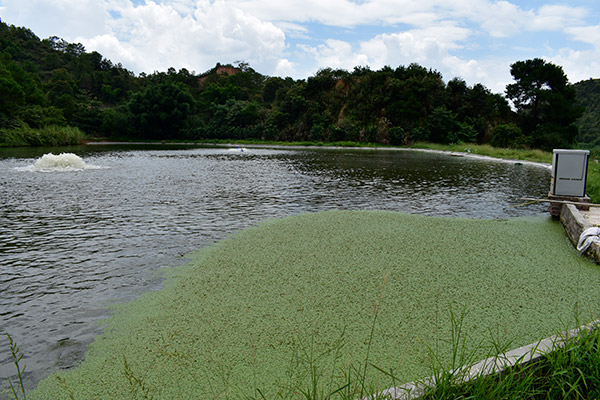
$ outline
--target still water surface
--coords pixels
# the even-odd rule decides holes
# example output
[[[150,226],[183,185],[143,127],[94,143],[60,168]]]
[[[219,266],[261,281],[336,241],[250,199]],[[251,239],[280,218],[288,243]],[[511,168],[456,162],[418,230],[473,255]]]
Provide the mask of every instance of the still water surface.
[[[514,207],[522,196],[534,197],[547,195],[550,172],[544,168],[410,151],[322,149],[250,149],[240,152],[219,148],[189,148],[150,146],[95,146],[67,149],[82,157],[88,169],[42,172],[32,167],[35,161],[50,149],[0,150],[0,331],[10,333],[25,355],[26,385],[30,388],[53,371],[72,367],[81,360],[86,347],[101,330],[99,322],[110,315],[110,305],[132,299],[144,292],[159,289],[161,282],[158,271],[185,263],[183,255],[267,219],[333,209],[374,209],[442,216],[484,218],[504,218],[545,214],[544,206]],[[5,337],[0,342],[0,389],[6,387],[6,377],[14,374]]]

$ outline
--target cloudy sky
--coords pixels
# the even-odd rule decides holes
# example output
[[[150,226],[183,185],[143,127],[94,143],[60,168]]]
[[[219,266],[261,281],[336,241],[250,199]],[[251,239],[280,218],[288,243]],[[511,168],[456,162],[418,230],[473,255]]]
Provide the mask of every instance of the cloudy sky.
[[[272,76],[290,76],[297,79],[307,78],[323,67],[342,68],[350,71],[357,65],[378,69],[386,65],[394,67],[415,62],[443,73],[445,81],[459,76],[470,84],[481,83],[500,94],[511,81],[510,64],[516,61],[539,57],[563,67],[571,82],[600,77],[600,0],[508,0],[504,1],[484,0],[0,0],[0,18],[6,23],[30,28],[40,38],[58,36],[69,42],[81,42],[88,51],[96,50],[105,57],[137,73],[144,72],[165,71],[170,67],[202,73],[220,63],[247,62],[259,73]]]

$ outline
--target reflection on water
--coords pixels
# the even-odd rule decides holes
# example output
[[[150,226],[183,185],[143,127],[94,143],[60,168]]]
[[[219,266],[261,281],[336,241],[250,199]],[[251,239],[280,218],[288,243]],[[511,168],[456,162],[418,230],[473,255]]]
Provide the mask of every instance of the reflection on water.
[[[131,299],[146,291],[159,289],[161,281],[156,271],[183,263],[182,255],[267,219],[331,209],[379,209],[431,215],[483,218],[500,218],[544,214],[544,206],[513,208],[522,196],[545,196],[549,185],[549,172],[543,168],[482,161],[420,152],[359,150],[290,150],[244,149],[240,151],[212,148],[105,147],[89,146],[68,150],[78,154],[85,163],[101,168],[39,173],[25,168],[48,151],[38,149],[0,150],[0,311],[3,331],[9,332],[25,353],[26,381],[29,388],[53,370],[69,368],[81,360],[86,346],[101,329],[95,322],[108,317],[110,304]],[[4,338],[0,342],[0,388],[6,385],[6,377],[15,374]]]

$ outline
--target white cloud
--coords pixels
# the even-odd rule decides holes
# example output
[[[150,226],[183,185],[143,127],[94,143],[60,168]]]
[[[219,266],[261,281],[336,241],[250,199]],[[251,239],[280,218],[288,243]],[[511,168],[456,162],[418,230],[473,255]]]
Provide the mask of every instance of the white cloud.
[[[354,53],[350,43],[341,40],[327,39],[324,44],[315,47],[307,46],[299,46],[301,50],[313,57],[315,61],[315,65],[312,72],[316,72],[318,69],[327,67],[336,68],[351,69],[355,66],[365,66],[369,64],[368,57],[364,54],[358,53]]]
[[[587,12],[585,9],[578,7],[571,7],[559,5],[543,5],[538,11],[528,26],[528,30],[549,31],[560,31],[570,26],[581,24],[585,17]]]
[[[467,59],[462,59],[455,56],[451,56],[443,60],[443,67],[444,76],[447,80],[456,77],[460,77],[470,84],[481,83],[485,85],[489,90],[495,93],[504,93],[506,85],[512,81],[512,77],[510,73],[510,65],[516,60],[496,57],[487,57],[479,60]]]
[[[274,22],[274,25],[281,29],[286,35],[286,37],[291,37],[295,38],[308,39],[310,38],[308,28],[302,25],[294,23],[277,21],[279,22]]]
[[[373,61],[373,67],[378,68],[388,64],[390,65],[409,64],[413,62],[420,63],[433,60],[438,60],[448,53],[442,44],[437,42],[435,38],[431,37],[420,37],[413,32],[402,32],[404,33],[387,34],[379,35],[373,39],[362,44],[361,47],[370,57]]]
[[[74,32],[87,32],[91,35],[100,34],[105,31],[107,19],[110,17],[103,1],[87,0],[57,0],[53,1],[43,0],[3,0],[2,21],[19,26],[25,26],[33,30],[36,35],[42,38],[53,36],[58,36],[67,40],[72,40],[75,36]]]
[[[297,73],[297,67],[295,63],[291,62],[287,59],[281,59],[277,61],[277,64],[274,69],[273,74],[275,76],[295,76]]]
[[[596,25],[594,26],[574,27],[565,29],[566,32],[571,35],[573,39],[579,41],[590,44],[596,48],[600,48],[600,25]]]
[[[599,78],[600,64],[600,47],[593,50],[581,51],[567,49],[563,49],[555,56],[549,60],[557,65],[562,66],[571,83],[574,83],[591,78]]]
[[[277,21],[298,22],[302,23],[310,21],[315,21],[334,26],[350,26],[364,18],[359,11],[362,6],[345,0],[330,0],[326,1],[318,0],[291,1],[287,0],[229,0],[228,4],[256,16],[262,20]]]
[[[434,27],[390,34],[378,35],[372,39],[361,43],[361,53],[366,54],[372,67],[377,69],[387,65],[407,65],[415,62],[425,66],[447,70],[452,66],[456,66],[458,58],[451,56],[451,51],[462,47],[461,42],[469,38],[470,30],[458,27],[448,21]]]
[[[163,71],[170,67],[202,72],[221,62],[246,61],[259,72],[268,75],[288,75],[302,79],[324,67],[352,69],[357,65],[367,65],[375,69],[388,65],[394,67],[415,62],[443,73],[445,78],[462,77],[470,84],[481,82],[493,90],[501,90],[510,81],[509,64],[520,59],[542,57],[562,64],[571,77],[593,75],[592,66],[597,66],[600,27],[597,23],[598,10],[587,0],[559,1],[535,7],[536,2],[521,0],[306,0],[301,2],[296,0],[0,0],[0,13],[4,22],[29,27],[41,38],[57,35],[71,42],[82,42],[88,51],[94,50],[136,72]],[[569,47],[567,39],[591,47]]]
[[[138,72],[142,71],[149,72],[165,70],[170,67],[185,68],[199,72],[209,69],[218,62],[248,61],[255,68],[270,70],[274,68],[285,47],[285,36],[282,30],[269,22],[264,22],[238,9],[229,7],[222,1],[200,5],[193,14],[183,16],[174,8],[169,5],[159,4],[149,1],[145,5],[135,6],[129,5],[118,10],[119,18],[111,22],[109,32],[91,37],[79,37],[78,41],[82,42],[86,47],[95,49],[110,59],[123,61],[124,65]]]
[[[531,18],[531,13],[525,12],[515,5],[506,1],[499,1],[483,9],[481,15],[481,27],[489,33],[492,37],[502,38],[518,34],[527,25]]]
[[[106,58],[109,59],[115,63],[120,63],[130,68],[138,63],[139,54],[138,52],[124,46],[119,41],[114,35],[106,34],[96,36],[90,39],[80,40],[85,43],[85,47],[89,49],[93,49],[101,54]]]

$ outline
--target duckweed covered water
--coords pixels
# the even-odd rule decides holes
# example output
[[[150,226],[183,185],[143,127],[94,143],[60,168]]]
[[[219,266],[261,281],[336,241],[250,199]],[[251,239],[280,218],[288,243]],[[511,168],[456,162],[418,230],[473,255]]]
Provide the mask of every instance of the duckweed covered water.
[[[306,388],[312,383],[311,368],[319,373],[318,384],[327,389],[343,386],[353,371],[362,369],[369,351],[368,362],[395,374],[398,384],[428,375],[430,363],[426,343],[446,362],[451,356],[450,306],[455,314],[465,314],[463,328],[468,334],[469,349],[481,344],[480,355],[489,353],[491,340],[516,347],[527,344],[597,316],[600,281],[600,268],[578,256],[566,239],[561,225],[543,217],[505,220],[478,220],[420,216],[381,211],[329,211],[267,221],[196,253],[191,263],[172,272],[161,291],[144,294],[139,299],[118,307],[105,332],[94,341],[80,367],[40,382],[34,398],[95,398],[195,398],[296,397],[299,388]],[[369,365],[365,381],[381,389],[392,385],[390,378]]]

